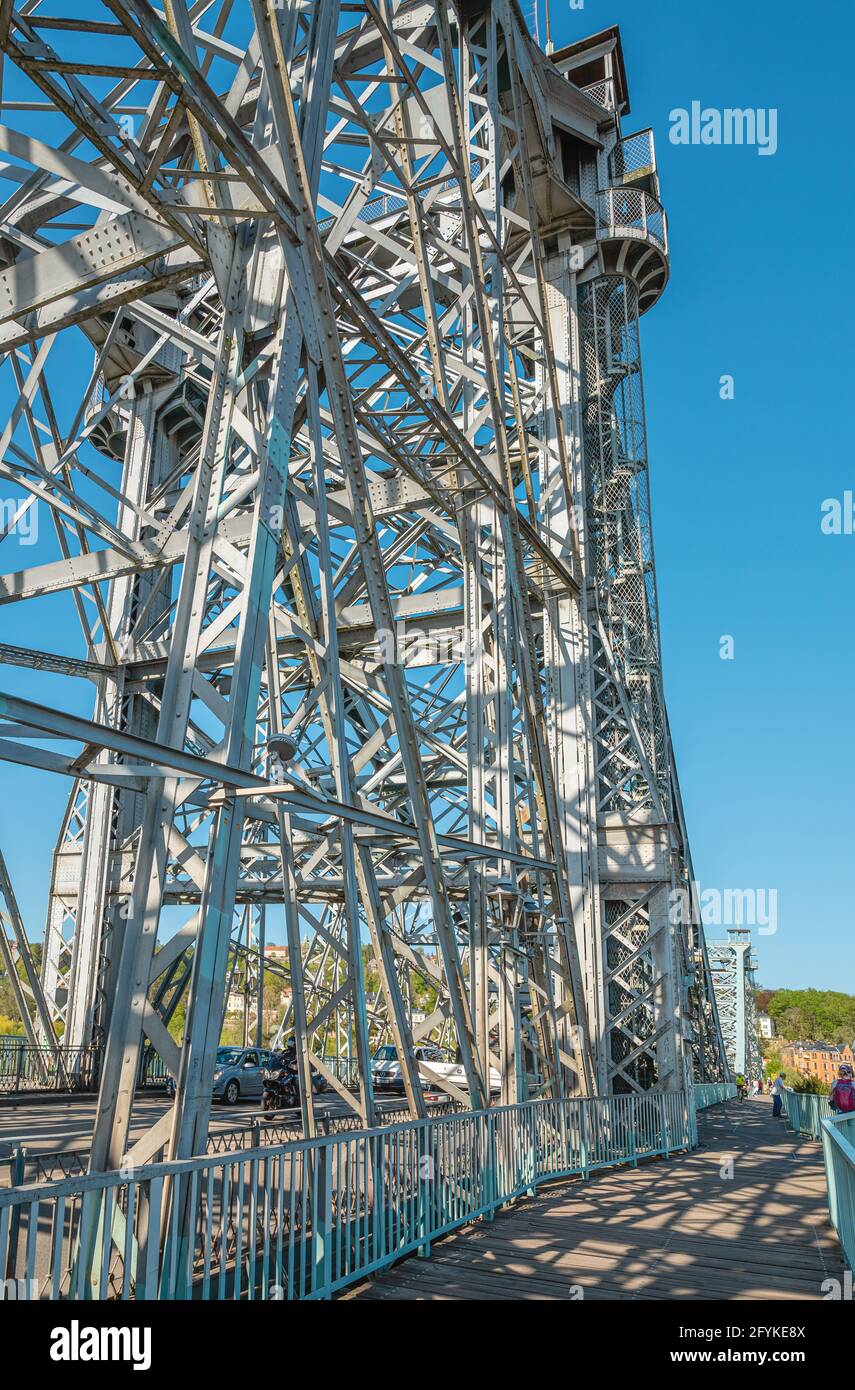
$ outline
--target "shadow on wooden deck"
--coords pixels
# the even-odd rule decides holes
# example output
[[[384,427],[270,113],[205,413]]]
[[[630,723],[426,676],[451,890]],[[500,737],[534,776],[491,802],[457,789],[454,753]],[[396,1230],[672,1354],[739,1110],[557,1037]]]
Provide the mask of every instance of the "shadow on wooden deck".
[[[542,1187],[534,1198],[520,1201],[490,1221],[478,1221],[433,1246],[430,1260],[409,1258],[346,1295],[348,1299],[391,1300],[571,1300],[578,1299],[665,1300],[823,1299],[822,1281],[843,1276],[842,1252],[829,1222],[821,1145],[788,1132],[785,1121],[772,1119],[770,1099],[763,1098],[713,1108],[699,1115],[700,1148],[689,1154],[598,1174],[589,1181],[567,1180]]]

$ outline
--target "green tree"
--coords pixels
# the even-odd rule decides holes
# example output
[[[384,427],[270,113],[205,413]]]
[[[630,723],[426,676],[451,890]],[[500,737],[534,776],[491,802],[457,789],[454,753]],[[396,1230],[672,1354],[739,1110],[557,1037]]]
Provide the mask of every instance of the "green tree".
[[[855,1039],[855,995],[836,991],[782,989],[774,992],[769,999],[767,1011],[774,1020],[778,1034],[791,1040],[816,1040],[834,1043],[851,1042]]]
[[[808,1094],[827,1095],[830,1090],[829,1085],[818,1077],[812,1076],[800,1076],[791,1083],[791,1088],[795,1093]]]

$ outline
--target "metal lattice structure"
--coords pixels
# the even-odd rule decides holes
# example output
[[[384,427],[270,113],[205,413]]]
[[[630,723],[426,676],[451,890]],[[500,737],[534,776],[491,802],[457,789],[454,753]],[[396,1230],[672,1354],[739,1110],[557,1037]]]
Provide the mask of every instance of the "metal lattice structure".
[[[709,957],[724,1047],[732,1075],[742,1074],[747,1080],[763,1080],[763,1062],[758,1033],[756,1003],[756,977],[757,961],[752,945],[750,928],[730,927],[726,940],[709,942]]]
[[[91,720],[68,714],[61,698],[0,697],[7,727],[0,754],[73,779],[53,868],[43,976],[48,1008],[67,1045],[104,1041],[93,1168],[199,1152],[206,1134],[215,1052],[235,956],[259,954],[251,913],[282,914],[290,950],[288,1027],[298,1035],[302,1081],[315,1065],[369,1124],[374,1114],[369,1052],[380,1037],[397,1044],[411,1113],[424,1113],[415,1043],[426,1038],[452,1047],[462,1071],[442,1086],[465,1104],[484,1105],[498,1071],[504,1098],[675,1089],[726,1074],[703,932],[670,910],[693,876],[662,689],[638,325],[668,281],[667,237],[650,134],[622,136],[627,83],[616,29],[545,56],[512,0],[470,4],[275,0],[167,0],[164,19],[144,0],[93,0],[82,17],[44,20],[31,3],[6,10],[1,45],[29,103],[44,111],[49,138],[2,125],[0,142],[16,173],[3,195],[0,324],[11,401],[2,476],[55,532],[54,555],[0,580],[3,603],[51,597],[78,626],[66,652],[5,646],[4,661],[95,687]],[[126,1154],[134,1082],[141,1048],[152,1046],[179,1080],[174,1110]],[[358,1091],[344,1088],[332,1057],[350,1059]],[[187,1005],[182,1042],[168,1031],[180,1000]],[[305,1133],[315,1129],[310,1085],[302,1084]],[[431,1005],[414,1024],[414,992]]]

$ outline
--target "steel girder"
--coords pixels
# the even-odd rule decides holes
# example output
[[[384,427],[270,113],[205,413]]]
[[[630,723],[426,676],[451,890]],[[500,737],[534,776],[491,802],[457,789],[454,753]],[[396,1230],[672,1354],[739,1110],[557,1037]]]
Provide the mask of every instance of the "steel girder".
[[[636,346],[637,314],[661,289],[664,256],[611,199],[604,223],[596,193],[612,180],[621,113],[606,91],[585,91],[534,46],[514,3],[292,3],[168,0],[165,22],[145,0],[108,0],[109,27],[84,17],[46,24],[23,8],[10,14],[2,48],[55,115],[52,143],[0,127],[1,147],[27,166],[3,203],[3,309],[12,397],[0,471],[56,530],[55,555],[2,577],[0,604],[48,597],[72,605],[80,633],[73,653],[4,647],[6,661],[95,683],[91,721],[6,697],[0,755],[75,778],[54,866],[44,960],[47,1007],[69,1043],[105,1039],[93,1167],[196,1152],[204,1142],[216,1048],[235,950],[251,958],[247,913],[280,910],[289,947],[290,1002],[281,1026],[299,1037],[306,1132],[314,1130],[309,1066],[325,1072],[367,1123],[374,1115],[369,1052],[379,1039],[396,1043],[411,1111],[422,1114],[422,1081],[437,1081],[413,1049],[426,1039],[455,1049],[462,1079],[440,1083],[460,1100],[483,1104],[498,1071],[504,1098],[679,1083],[689,1070],[715,1075],[718,1031],[700,937],[670,924],[666,902],[689,862],[661,689]],[[126,1153],[136,1063],[142,1046],[153,1045],[178,1077],[175,1111]],[[50,377],[71,339],[93,345],[93,365],[75,369],[76,408],[56,408]],[[69,36],[91,31],[104,65],[63,54]],[[358,1091],[344,1089],[332,1056],[350,1059]],[[169,1033],[181,998],[187,1005],[183,1037]]]

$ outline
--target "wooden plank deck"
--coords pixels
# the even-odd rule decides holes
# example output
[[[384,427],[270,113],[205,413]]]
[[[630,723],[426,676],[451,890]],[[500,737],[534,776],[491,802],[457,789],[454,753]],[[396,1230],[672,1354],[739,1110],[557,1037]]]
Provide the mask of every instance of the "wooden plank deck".
[[[713,1108],[699,1115],[700,1148],[693,1153],[598,1174],[586,1183],[577,1179],[550,1184],[489,1221],[476,1222],[433,1246],[430,1260],[409,1258],[346,1295],[349,1299],[397,1300],[748,1299],[821,1299],[824,1279],[842,1279],[842,1253],[829,1223],[821,1145],[788,1132],[785,1121],[772,1119],[770,1101],[765,1098]],[[733,1177],[724,1177],[726,1159],[733,1159]]]

